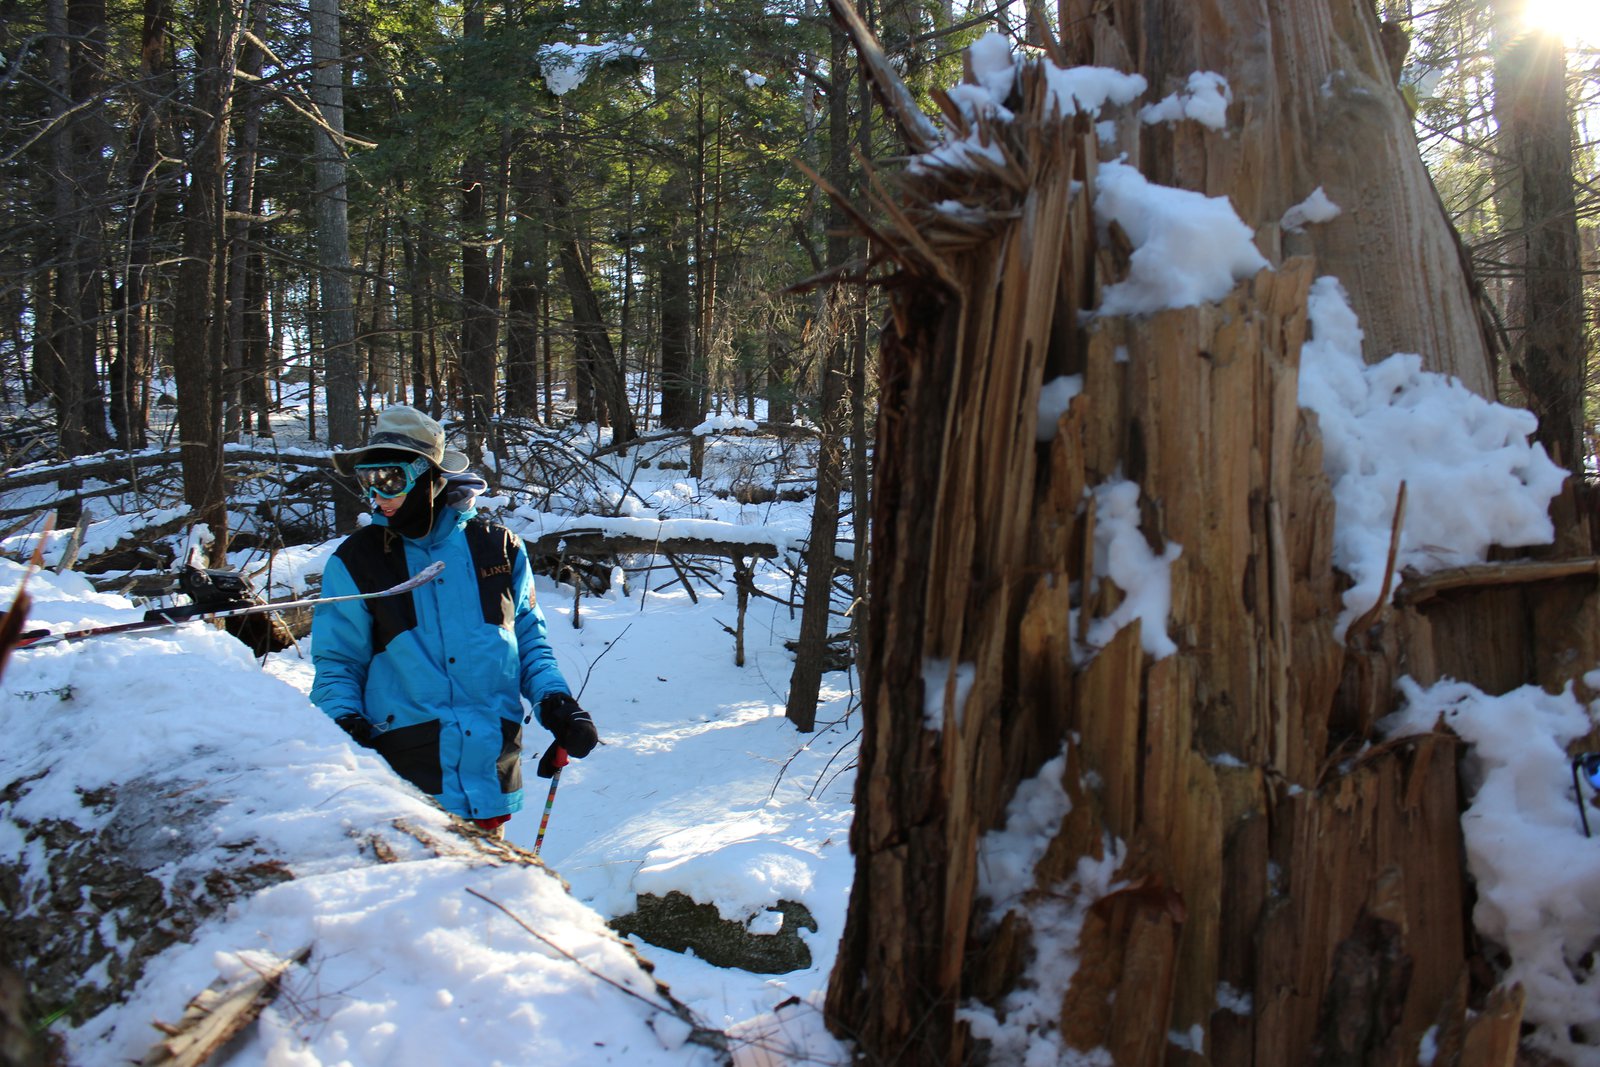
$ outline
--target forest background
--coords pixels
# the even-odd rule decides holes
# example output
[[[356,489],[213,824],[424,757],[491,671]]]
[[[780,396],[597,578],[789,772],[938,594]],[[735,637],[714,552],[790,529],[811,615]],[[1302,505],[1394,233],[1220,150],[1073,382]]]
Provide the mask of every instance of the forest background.
[[[865,167],[901,150],[872,106],[845,36],[819,3],[483,3],[220,0],[8,0],[0,19],[0,402],[9,410],[0,437],[5,466],[148,445],[152,404],[176,405],[187,503],[217,532],[227,530],[222,443],[263,432],[286,380],[325,386],[326,412],[312,412],[312,435],[335,447],[359,444],[375,408],[403,401],[460,421],[474,462],[497,455],[507,426],[567,419],[612,426],[616,445],[654,427],[690,429],[710,413],[754,414],[758,396],[774,424],[800,417],[859,450],[842,471],[865,479],[876,317],[868,290],[795,287],[808,276],[860,274],[869,260],[808,172],[848,197],[863,188]],[[1453,0],[1426,8],[1385,0],[1375,9],[1394,76],[1415,114],[1421,151],[1493,309],[1501,397],[1541,414],[1541,439],[1562,464],[1579,471],[1594,450],[1584,409],[1596,394],[1587,356],[1600,323],[1599,31],[1581,5],[1518,0]],[[1058,32],[1044,6],[958,7],[945,3],[867,3],[862,12],[926,113],[938,110],[928,91],[959,80],[962,47],[991,28],[1023,41]],[[1552,380],[1527,356],[1554,329],[1567,356]],[[1554,248],[1523,239],[1533,230],[1557,232]],[[340,498],[339,525],[353,522],[356,501]],[[1527,302],[1559,303],[1555,318]]]

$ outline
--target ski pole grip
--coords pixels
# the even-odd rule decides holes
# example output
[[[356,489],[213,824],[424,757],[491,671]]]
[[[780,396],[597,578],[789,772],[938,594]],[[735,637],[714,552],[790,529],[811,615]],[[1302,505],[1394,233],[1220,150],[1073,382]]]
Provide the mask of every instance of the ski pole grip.
[[[548,747],[540,758],[536,771],[537,776],[541,778],[552,778],[560,772],[568,763],[568,752],[556,741]]]

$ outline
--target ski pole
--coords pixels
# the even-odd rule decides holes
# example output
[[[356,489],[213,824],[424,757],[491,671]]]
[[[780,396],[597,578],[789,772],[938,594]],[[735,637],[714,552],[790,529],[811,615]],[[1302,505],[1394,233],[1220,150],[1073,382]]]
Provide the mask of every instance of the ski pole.
[[[545,806],[533,851],[534,856],[539,855],[551,815],[562,769],[569,762],[566,750],[557,743],[553,745],[547,757],[554,768]]]
[[[37,629],[21,634],[16,648],[26,649],[100,636],[166,628],[196,621],[210,621],[350,601],[380,598],[408,592],[432,580],[444,569],[444,561],[435,561],[415,575],[389,588],[373,592],[309,598],[293,601],[269,603],[196,614],[185,617],[148,619],[135,622],[94,627],[57,633]]]

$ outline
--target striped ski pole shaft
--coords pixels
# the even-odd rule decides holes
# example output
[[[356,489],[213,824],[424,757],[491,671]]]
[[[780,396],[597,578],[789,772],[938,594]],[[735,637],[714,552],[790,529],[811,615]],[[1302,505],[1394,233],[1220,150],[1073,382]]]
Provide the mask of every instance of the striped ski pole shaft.
[[[562,769],[568,763],[568,756],[564,748],[554,744],[552,748],[553,758],[551,762],[554,767],[547,798],[533,850],[535,856],[539,855],[550,819]]]

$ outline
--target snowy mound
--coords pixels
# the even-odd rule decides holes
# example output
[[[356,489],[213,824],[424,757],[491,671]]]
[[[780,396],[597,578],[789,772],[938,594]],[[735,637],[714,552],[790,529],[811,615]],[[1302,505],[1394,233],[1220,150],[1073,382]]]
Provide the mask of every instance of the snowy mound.
[[[42,997],[69,1008],[68,1055],[76,1063],[137,1062],[160,1036],[151,1023],[178,1021],[190,999],[213,982],[310,949],[249,1035],[245,1062],[382,1063],[698,1064],[716,1062],[712,1051],[688,1041],[693,1028],[628,945],[527,853],[472,834],[347,739],[293,687],[262,671],[239,641],[204,624],[15,652],[0,685],[0,854],[20,900],[0,929],[38,964],[29,977]],[[42,573],[29,585],[39,604],[33,619],[60,622],[128,621],[139,614],[120,598],[95,594],[82,578]],[[8,603],[23,568],[0,560],[0,594]]]

